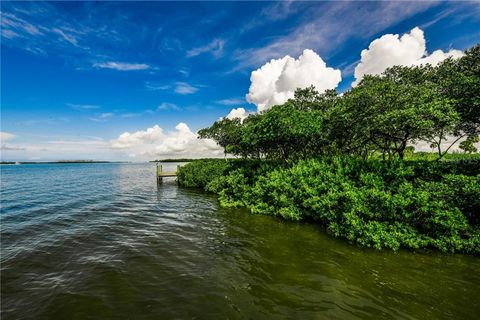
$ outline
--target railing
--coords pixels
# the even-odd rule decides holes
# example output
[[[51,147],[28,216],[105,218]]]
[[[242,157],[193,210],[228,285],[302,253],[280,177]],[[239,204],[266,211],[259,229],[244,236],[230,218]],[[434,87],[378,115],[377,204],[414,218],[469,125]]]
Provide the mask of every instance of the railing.
[[[162,183],[164,177],[175,177],[177,176],[177,172],[178,171],[172,172],[163,171],[163,165],[157,163],[156,169],[157,183]],[[181,165],[177,165],[177,170],[180,166]]]

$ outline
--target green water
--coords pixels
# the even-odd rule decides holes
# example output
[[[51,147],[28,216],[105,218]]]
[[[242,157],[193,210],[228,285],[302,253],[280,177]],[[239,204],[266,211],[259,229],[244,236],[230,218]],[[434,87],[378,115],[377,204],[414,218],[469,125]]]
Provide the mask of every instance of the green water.
[[[1,166],[1,299],[2,319],[327,319],[477,319],[480,314],[480,258],[436,253],[380,252],[359,248],[327,235],[314,225],[290,223],[269,217],[252,215],[243,210],[220,209],[214,196],[194,190],[178,188],[173,180],[166,179],[160,188],[155,183],[155,167],[149,164],[52,164],[52,165]]]

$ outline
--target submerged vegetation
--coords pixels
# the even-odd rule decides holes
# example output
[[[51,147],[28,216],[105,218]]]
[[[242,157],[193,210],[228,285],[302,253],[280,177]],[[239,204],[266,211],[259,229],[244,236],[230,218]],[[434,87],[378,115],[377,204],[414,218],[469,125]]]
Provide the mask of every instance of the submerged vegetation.
[[[367,76],[355,87],[341,95],[332,89],[320,94],[312,87],[297,90],[293,99],[258,114],[251,114],[245,119],[221,119],[208,128],[199,131],[200,138],[213,138],[226,152],[242,159],[194,161],[179,169],[178,180],[182,186],[199,187],[218,194],[222,206],[246,206],[254,213],[268,214],[291,220],[311,220],[323,225],[329,233],[368,247],[397,249],[402,248],[436,248],[445,252],[480,253],[480,157],[475,153],[480,131],[480,45],[466,51],[463,57],[456,60],[448,59],[437,66],[394,67],[377,76]],[[427,143],[436,153],[415,153],[412,145],[418,142]],[[447,154],[455,143],[467,154]]]

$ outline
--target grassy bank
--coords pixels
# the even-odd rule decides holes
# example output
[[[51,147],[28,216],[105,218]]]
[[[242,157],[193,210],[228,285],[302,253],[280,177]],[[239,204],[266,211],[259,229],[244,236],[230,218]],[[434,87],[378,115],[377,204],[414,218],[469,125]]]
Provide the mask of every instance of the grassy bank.
[[[423,160],[424,155],[413,155],[409,160],[386,162],[349,157],[327,157],[290,163],[256,160],[204,160],[194,161],[180,168],[178,174],[178,184],[187,187],[196,187],[218,194],[221,205],[227,207],[247,207],[254,213],[271,215],[290,220],[307,220],[321,224],[330,234],[347,239],[353,243],[378,249],[387,248],[395,250],[402,248],[433,248],[446,252],[480,253],[480,160],[478,156],[452,156],[446,161],[435,161]]]

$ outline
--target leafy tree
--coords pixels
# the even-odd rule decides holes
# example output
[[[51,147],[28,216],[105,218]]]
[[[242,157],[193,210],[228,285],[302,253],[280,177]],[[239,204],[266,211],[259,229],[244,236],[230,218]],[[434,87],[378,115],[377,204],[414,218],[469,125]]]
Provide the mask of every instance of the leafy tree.
[[[314,111],[304,111],[300,110],[290,103],[273,107],[269,110],[256,117],[254,121],[248,121],[244,122],[245,129],[244,130],[243,142],[260,151],[266,158],[273,159],[281,159],[285,160],[311,157],[322,152],[322,148],[327,142],[324,137],[322,114]]]
[[[480,45],[478,44],[472,48],[465,51],[465,56],[455,60],[451,58],[445,60],[436,68],[433,77],[439,90],[451,103],[458,114],[459,118],[452,131],[454,137],[453,141],[443,154],[444,154],[457,142],[462,138],[466,136],[474,136],[480,134]]]
[[[474,153],[478,151],[474,144],[480,142],[480,139],[478,135],[474,136],[468,136],[466,140],[462,141],[459,146],[459,148],[463,150],[466,153]]]
[[[248,117],[242,122],[238,119],[223,119],[216,122],[209,128],[199,131],[200,138],[212,138],[229,153],[244,157],[288,160],[303,159],[332,154],[360,155],[364,158],[381,154],[383,159],[391,160],[396,157],[403,159],[407,150],[407,145],[419,141],[426,141],[438,152],[438,159],[442,158],[458,140],[466,136],[477,136],[480,131],[480,45],[466,51],[465,56],[458,60],[448,59],[435,68],[429,65],[412,67],[396,66],[388,69],[380,75],[366,75],[358,86],[339,96],[335,90],[330,90],[320,93],[312,86],[296,90],[293,98],[283,105],[275,106],[268,110]],[[471,149],[467,141],[461,146]],[[444,149],[445,142],[452,141],[451,136],[454,140]]]
[[[199,138],[207,138],[215,140],[220,146],[224,148],[225,156],[228,150],[232,146],[237,145],[241,140],[241,120],[237,118],[232,119],[224,118],[220,119],[222,120],[216,121],[210,128],[201,129],[198,133]]]
[[[405,149],[405,156],[411,156],[413,155],[415,151],[415,147],[413,146],[407,146]]]
[[[402,159],[408,143],[429,137],[438,135],[438,126],[445,127],[455,120],[455,114],[453,109],[435,89],[433,83],[429,82],[426,71],[421,67],[393,67],[385,71],[381,76],[366,76],[357,87],[353,89],[346,95],[347,109],[341,111],[355,115],[349,118],[355,122],[345,124],[360,131],[356,136],[363,136],[363,143],[370,142],[374,147],[382,152],[383,157],[390,159],[396,154]]]
[[[297,109],[302,110],[308,110],[315,109],[315,106],[318,102],[320,96],[318,92],[312,84],[311,86],[303,89],[299,88],[295,91],[294,95],[294,99],[289,100]]]
[[[311,86],[304,89],[299,88],[295,91],[294,95],[294,99],[290,99],[289,102],[294,105],[297,109],[306,111],[311,110],[315,110],[326,111],[332,107],[332,106],[339,97],[337,91],[333,89],[326,90],[325,92],[320,94],[312,84]]]

